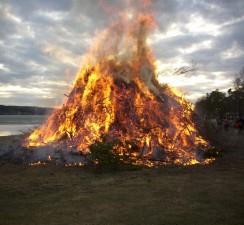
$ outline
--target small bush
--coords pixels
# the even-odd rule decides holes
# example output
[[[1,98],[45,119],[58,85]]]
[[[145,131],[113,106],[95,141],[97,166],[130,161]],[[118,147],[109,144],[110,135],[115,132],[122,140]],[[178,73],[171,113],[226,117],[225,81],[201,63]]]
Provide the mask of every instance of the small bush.
[[[222,152],[218,149],[215,147],[210,147],[205,151],[204,156],[206,158],[216,158],[221,156],[222,154]]]
[[[117,170],[121,164],[122,162],[119,155],[116,155],[113,151],[114,145],[117,143],[115,142],[96,142],[90,146],[91,159],[95,164],[97,168],[108,170]]]
[[[112,142],[96,142],[90,146],[90,155],[91,159],[95,165],[96,166],[95,168],[97,169],[109,171],[110,170],[117,170],[121,169],[126,170],[133,170],[138,169],[138,166],[132,165],[132,161],[131,161],[129,156],[127,155],[120,155],[116,154],[113,150],[115,146],[115,145],[119,145],[124,146],[123,144],[118,141],[114,141]]]

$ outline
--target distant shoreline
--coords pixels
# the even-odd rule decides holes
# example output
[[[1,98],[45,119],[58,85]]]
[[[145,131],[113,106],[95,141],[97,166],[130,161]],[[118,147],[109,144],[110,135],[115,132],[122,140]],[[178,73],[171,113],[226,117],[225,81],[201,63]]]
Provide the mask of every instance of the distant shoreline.
[[[50,113],[53,109],[53,108],[42,107],[28,106],[12,106],[0,105],[0,115],[45,115]]]

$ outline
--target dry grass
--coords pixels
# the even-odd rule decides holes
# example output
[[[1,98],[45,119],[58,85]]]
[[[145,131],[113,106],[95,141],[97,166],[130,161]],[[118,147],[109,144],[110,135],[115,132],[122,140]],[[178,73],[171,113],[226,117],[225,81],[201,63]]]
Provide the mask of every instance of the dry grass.
[[[239,225],[244,224],[244,151],[243,144],[237,146],[234,142],[232,147],[230,141],[224,156],[215,163],[209,166],[181,167],[169,167],[157,169],[97,174],[78,168],[67,168],[51,166],[35,167],[27,167],[22,165],[4,164],[0,165],[0,225],[45,225],[105,224],[109,225],[126,224],[175,225],[179,224],[184,225]]]

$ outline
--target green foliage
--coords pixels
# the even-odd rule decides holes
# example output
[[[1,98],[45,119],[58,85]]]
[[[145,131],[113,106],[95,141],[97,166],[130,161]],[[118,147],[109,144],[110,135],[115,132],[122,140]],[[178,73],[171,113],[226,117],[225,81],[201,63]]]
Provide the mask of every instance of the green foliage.
[[[117,170],[121,164],[122,163],[121,158],[121,157],[113,152],[113,149],[117,142],[96,142],[90,146],[90,150],[91,156],[92,161],[95,162],[96,166],[101,169],[110,170]]]
[[[208,117],[221,118],[225,117],[226,114],[235,114],[240,116],[238,117],[243,117],[244,115],[244,69],[243,69],[235,76],[237,77],[233,82],[233,89],[231,88],[226,92],[228,93],[221,92],[218,90],[212,91],[211,93],[207,93],[206,96],[198,100],[196,104],[196,111],[200,114]]]
[[[226,96],[225,93],[218,91],[220,90],[215,90],[210,93],[206,93],[208,94],[203,98],[199,100],[196,104],[196,109],[199,111],[201,111],[201,113],[206,114],[211,117],[215,117],[218,116],[222,117],[225,111],[225,100]]]
[[[216,158],[222,156],[222,150],[221,152],[218,148],[214,147],[210,147],[205,151],[204,156],[206,158]]]
[[[104,140],[101,142],[96,142],[90,146],[90,155],[91,159],[95,165],[96,167],[94,168],[105,171],[116,170],[136,170],[140,168],[139,166],[133,165],[133,161],[130,157],[130,151],[132,151],[134,146],[135,145],[131,142],[127,143],[121,143],[120,141],[116,141],[110,142]],[[127,154],[121,155],[115,153],[114,150],[115,146],[119,146],[127,149]],[[128,147],[131,146],[130,148]]]

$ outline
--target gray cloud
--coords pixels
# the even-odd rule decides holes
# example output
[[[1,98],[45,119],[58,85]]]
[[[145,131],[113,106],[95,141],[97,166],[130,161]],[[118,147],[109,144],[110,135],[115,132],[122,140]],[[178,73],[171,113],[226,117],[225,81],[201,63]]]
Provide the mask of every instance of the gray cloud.
[[[103,0],[88,1],[84,0],[27,0],[23,1],[13,0],[2,0],[0,6],[0,104],[19,104],[51,106],[61,102],[65,91],[73,81],[75,74],[78,69],[81,55],[86,51],[93,37],[100,30],[108,25],[110,21],[115,19],[121,10],[131,4],[138,8],[142,7],[135,1]],[[152,8],[155,14],[158,25],[156,32],[158,39],[152,43],[157,58],[162,64],[177,65],[177,60],[187,64],[193,60],[197,63],[198,71],[189,75],[188,79],[204,75],[206,79],[200,84],[201,88],[185,82],[180,86],[192,99],[214,88],[226,89],[231,83],[217,83],[218,79],[232,80],[235,74],[244,64],[244,34],[243,30],[244,22],[244,0],[231,1],[223,0],[212,1],[208,0],[153,0]],[[20,92],[12,90],[16,86],[20,88]],[[36,91],[34,95],[30,96],[32,90]],[[220,78],[216,73],[222,74]],[[25,91],[21,93],[23,87]]]

